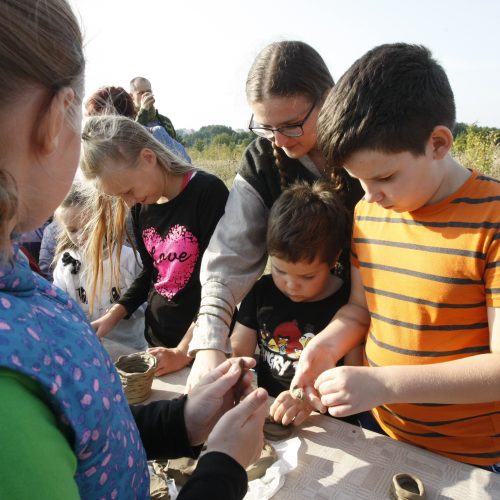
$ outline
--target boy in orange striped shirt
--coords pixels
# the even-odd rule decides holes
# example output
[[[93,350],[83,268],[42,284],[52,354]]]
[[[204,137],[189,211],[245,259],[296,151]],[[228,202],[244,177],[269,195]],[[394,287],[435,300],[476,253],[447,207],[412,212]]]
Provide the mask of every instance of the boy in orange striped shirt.
[[[301,356],[293,384],[304,388],[313,406],[338,417],[370,409],[378,423],[389,436],[433,451],[449,458],[495,470],[500,457],[500,181],[463,167],[451,155],[455,110],[453,94],[444,71],[424,46],[392,44],[374,48],[353,64],[328,96],[318,121],[318,142],[331,166],[344,169],[360,181],[366,194],[355,209],[352,245],[352,285],[349,303],[340,309],[329,326],[309,343]],[[364,344],[363,366],[332,367],[349,349]]]

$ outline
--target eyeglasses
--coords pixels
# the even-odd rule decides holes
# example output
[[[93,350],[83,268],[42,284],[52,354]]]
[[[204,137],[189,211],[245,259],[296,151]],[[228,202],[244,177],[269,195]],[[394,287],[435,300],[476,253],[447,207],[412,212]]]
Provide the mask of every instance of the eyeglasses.
[[[315,101],[312,106],[307,113],[303,120],[294,124],[290,124],[282,127],[272,128],[273,127],[256,126],[255,127],[253,123],[254,115],[252,114],[248,129],[254,133],[259,136],[272,140],[276,131],[287,137],[301,137],[304,133],[303,127],[305,123],[308,119],[312,112],[316,106],[317,102]]]

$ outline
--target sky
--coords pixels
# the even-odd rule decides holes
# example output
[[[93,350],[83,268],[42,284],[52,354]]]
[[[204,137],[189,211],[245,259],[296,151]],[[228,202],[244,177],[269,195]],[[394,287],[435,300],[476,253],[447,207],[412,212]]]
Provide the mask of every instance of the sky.
[[[80,18],[84,31],[87,63],[86,80],[86,97],[103,85],[122,86],[128,90],[130,80],[136,76],[144,76],[151,81],[158,110],[172,120],[175,128],[197,129],[206,125],[226,125],[236,129],[246,129],[251,113],[245,98],[245,83],[248,70],[259,51],[271,42],[283,40],[301,40],[313,46],[322,56],[336,81],[356,59],[375,46],[383,43],[404,42],[426,45],[447,72],[455,97],[457,112],[457,121],[500,128],[500,3],[496,0],[406,0],[151,0],[70,0]]]

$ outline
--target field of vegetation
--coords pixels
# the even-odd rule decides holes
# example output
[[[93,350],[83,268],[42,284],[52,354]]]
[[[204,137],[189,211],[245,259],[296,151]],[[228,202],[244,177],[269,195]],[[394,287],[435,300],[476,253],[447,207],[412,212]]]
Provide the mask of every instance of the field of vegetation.
[[[228,127],[215,125],[204,127],[196,132],[182,136],[181,140],[186,147],[195,165],[213,172],[226,182],[229,188],[231,186],[239,161],[246,147],[255,137],[251,132],[237,132]],[[465,166],[479,170],[500,180],[500,129],[458,123],[454,132],[455,140],[452,153],[457,160]]]

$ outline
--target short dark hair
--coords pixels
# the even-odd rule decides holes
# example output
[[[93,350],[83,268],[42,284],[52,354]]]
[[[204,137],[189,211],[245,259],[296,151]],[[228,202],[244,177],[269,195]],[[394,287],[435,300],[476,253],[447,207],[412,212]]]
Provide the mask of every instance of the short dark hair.
[[[424,155],[426,142],[435,126],[443,125],[453,130],[455,122],[455,106],[453,93],[444,69],[432,56],[431,52],[424,46],[400,43],[379,45],[368,52],[354,63],[340,79],[325,101],[318,120],[318,144],[331,167],[341,167],[351,154],[362,149],[391,153],[410,152],[416,156]]]
[[[267,247],[269,255],[294,263],[300,261],[312,262],[318,258],[323,262],[333,265],[342,249],[346,248],[350,244],[351,228],[351,217],[344,204],[341,193],[330,183],[323,181],[316,181],[311,185],[302,181],[292,185],[284,191],[273,205],[270,212],[267,233]]]

